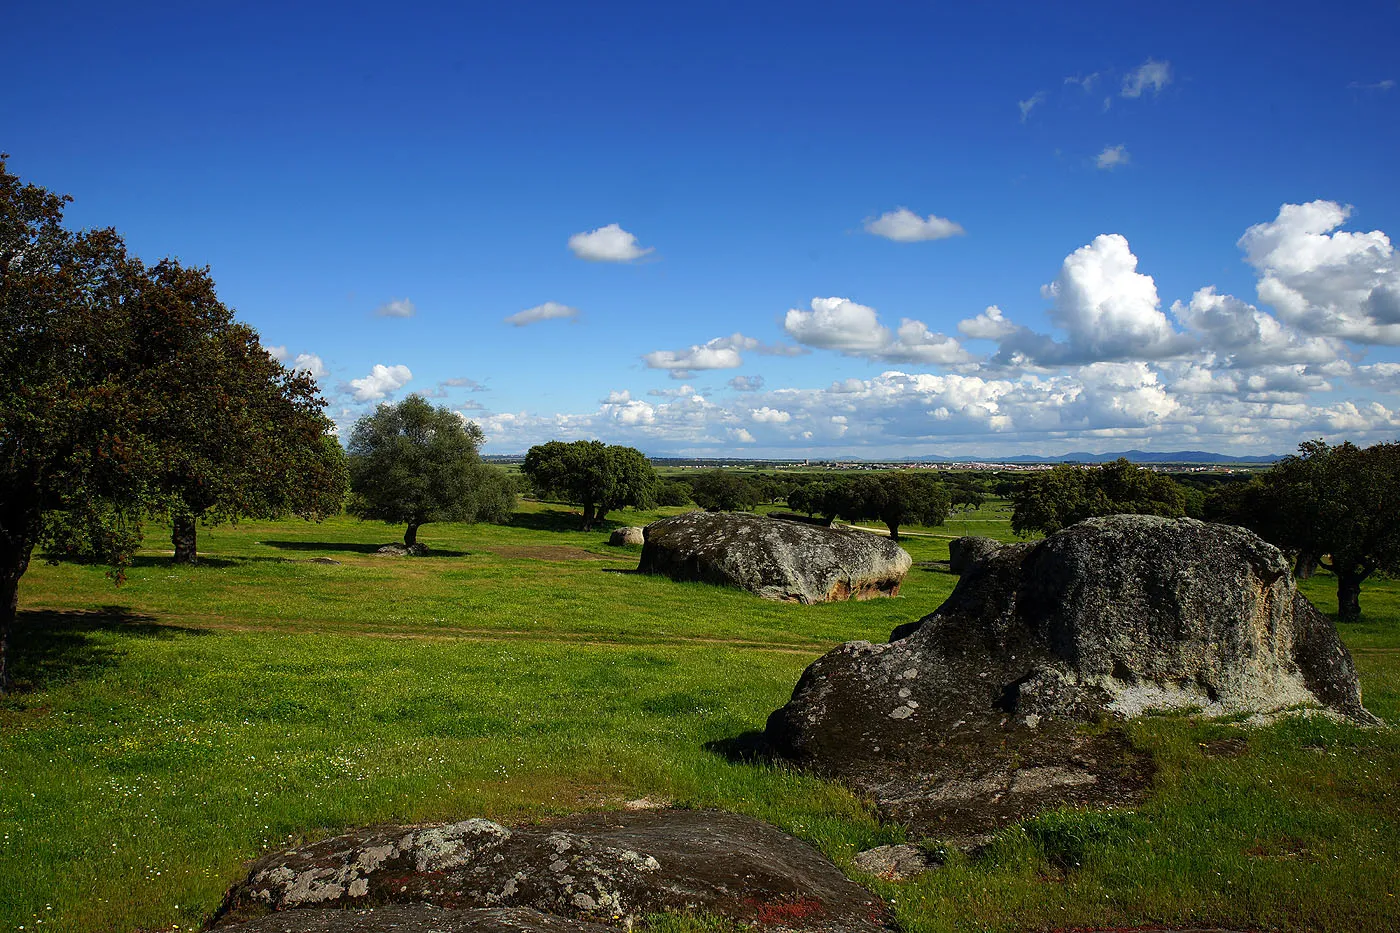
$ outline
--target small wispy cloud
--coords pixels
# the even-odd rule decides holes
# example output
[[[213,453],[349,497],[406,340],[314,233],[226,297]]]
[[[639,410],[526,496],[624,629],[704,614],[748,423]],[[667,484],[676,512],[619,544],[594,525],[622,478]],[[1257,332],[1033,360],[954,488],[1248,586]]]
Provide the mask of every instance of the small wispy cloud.
[[[515,326],[520,327],[543,321],[557,319],[576,319],[579,313],[578,309],[555,302],[550,301],[507,316],[504,321]]]
[[[1396,86],[1396,81],[1392,79],[1387,79],[1372,83],[1351,82],[1346,86],[1351,89],[1370,90],[1388,91],[1392,89]]]
[[[416,315],[416,307],[412,301],[407,298],[394,298],[378,307],[374,311],[375,316],[382,317],[407,318]]]
[[[474,379],[462,377],[444,379],[438,384],[445,387],[464,388],[470,392],[482,392],[489,391],[488,387]]]
[[[1096,157],[1096,167],[1101,170],[1111,170],[1127,164],[1132,160],[1125,146],[1121,144],[1114,146],[1107,147]]]
[[[1020,122],[1025,123],[1031,111],[1044,102],[1048,96],[1045,91],[1038,91],[1029,98],[1025,100],[1018,101],[1018,105],[1020,112]]]
[[[886,212],[877,218],[868,218],[864,223],[865,232],[899,242],[913,242],[935,240],[964,235],[965,231],[961,225],[948,219],[931,214],[925,218],[904,207],[900,207],[895,210]]]
[[[1154,94],[1158,93],[1171,82],[1172,77],[1170,61],[1158,61],[1150,58],[1145,62],[1124,76],[1120,95],[1125,98],[1140,98],[1144,92],[1149,90]]]
[[[741,375],[733,378],[728,381],[728,386],[735,391],[746,392],[758,391],[764,386],[764,380],[761,375],[747,376]]]
[[[1099,72],[1094,72],[1087,75],[1081,76],[1069,76],[1064,79],[1064,84],[1068,85],[1072,84],[1080,86],[1085,93],[1091,93],[1099,82],[1101,75]]]

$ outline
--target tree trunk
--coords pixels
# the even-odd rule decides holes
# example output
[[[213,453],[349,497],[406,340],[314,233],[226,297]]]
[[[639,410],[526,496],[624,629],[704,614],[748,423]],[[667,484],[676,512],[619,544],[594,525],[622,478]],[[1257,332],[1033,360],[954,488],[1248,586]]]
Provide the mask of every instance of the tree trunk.
[[[1355,621],[1359,619],[1361,614],[1359,600],[1361,585],[1364,579],[1364,575],[1357,571],[1349,569],[1345,571],[1337,571],[1339,619],[1343,621]]]
[[[12,633],[17,614],[18,582],[27,569],[30,557],[30,549],[24,548],[17,551],[6,550],[0,554],[0,695],[8,692],[11,683],[10,648]]]
[[[599,506],[596,512],[594,520],[596,523],[600,524],[605,520],[608,509],[604,506]]]
[[[1294,577],[1298,580],[1310,579],[1315,574],[1318,564],[1318,556],[1314,553],[1307,551],[1300,551],[1296,557],[1294,569]]]
[[[899,541],[899,523],[895,522],[886,522],[889,532],[889,536],[892,541]]]
[[[583,510],[582,531],[591,531],[595,518],[595,507],[593,502],[585,502],[583,505]]]
[[[413,547],[417,542],[417,533],[420,523],[416,522],[409,522],[404,535],[404,542],[406,547]]]
[[[173,563],[178,564],[194,565],[197,560],[197,518],[192,514],[176,514],[173,519],[172,530],[172,543],[174,547],[174,554]]]

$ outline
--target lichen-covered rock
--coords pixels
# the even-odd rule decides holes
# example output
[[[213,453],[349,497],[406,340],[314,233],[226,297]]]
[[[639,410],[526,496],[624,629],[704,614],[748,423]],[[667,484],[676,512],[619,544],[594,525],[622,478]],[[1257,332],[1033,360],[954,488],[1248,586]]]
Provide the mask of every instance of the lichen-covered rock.
[[[977,536],[964,536],[949,541],[949,568],[953,573],[962,574],[975,563],[988,557],[1002,547],[1002,542],[989,538]]]
[[[1127,718],[1155,708],[1197,708],[1205,715],[1270,714],[1304,705],[1369,724],[1352,662],[1331,623],[1298,593],[1281,552],[1242,528],[1144,516],[1116,516],[1089,520],[1038,542],[1003,546],[970,565],[947,601],[928,617],[897,629],[890,644],[847,643],[808,667],[788,704],[770,717],[764,737],[774,751],[867,790],[892,816],[942,836],[974,835],[1058,804],[1131,799],[1151,769],[1118,732],[1077,728],[1094,718]]]
[[[560,917],[528,909],[442,909],[426,905],[390,905],[381,907],[346,910],[301,910],[269,914],[251,921],[221,928],[230,933],[613,933],[613,928],[596,923]]]
[[[479,818],[446,825],[371,828],[262,858],[228,893],[214,926],[246,922],[268,912],[316,908],[344,909],[389,904],[426,904],[453,910],[526,908],[565,919],[627,924],[652,912],[694,909],[753,924],[856,930],[872,927],[885,917],[879,900],[847,879],[830,861],[800,841],[752,818],[716,811],[667,811],[586,814],[540,825],[509,827]]]
[[[861,870],[887,880],[894,881],[906,880],[939,867],[941,863],[933,858],[925,851],[916,846],[907,844],[878,846],[858,853],[854,859],[855,866]]]
[[[608,544],[615,546],[638,546],[644,544],[644,537],[643,528],[636,526],[627,526],[614,529],[610,534]]]
[[[645,529],[645,542],[638,571],[663,574],[677,580],[706,582],[743,588],[765,598],[809,604],[851,598],[859,599],[896,595],[912,560],[902,548],[882,536],[847,528],[826,528],[798,522],[775,520],[747,513],[710,513],[697,511],[650,523]]]

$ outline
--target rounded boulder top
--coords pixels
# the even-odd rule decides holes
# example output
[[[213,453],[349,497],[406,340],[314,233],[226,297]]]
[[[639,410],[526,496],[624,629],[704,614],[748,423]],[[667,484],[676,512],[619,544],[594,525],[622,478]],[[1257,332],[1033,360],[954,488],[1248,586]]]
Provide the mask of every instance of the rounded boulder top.
[[[696,511],[654,522],[644,528],[645,542],[638,570],[684,581],[700,581],[745,589],[764,598],[809,604],[845,599],[862,599],[896,595],[912,562],[908,553],[885,537],[856,529],[824,527],[745,513]]]

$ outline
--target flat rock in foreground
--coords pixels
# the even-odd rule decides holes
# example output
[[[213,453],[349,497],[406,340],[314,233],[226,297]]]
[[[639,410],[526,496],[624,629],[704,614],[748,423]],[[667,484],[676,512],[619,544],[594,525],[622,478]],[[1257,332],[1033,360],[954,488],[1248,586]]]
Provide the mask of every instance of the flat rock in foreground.
[[[768,599],[810,604],[851,598],[860,599],[896,595],[912,561],[908,553],[886,538],[863,531],[772,519],[747,513],[697,511],[650,523],[645,528],[645,543],[638,568],[639,572],[662,574],[681,581],[699,581],[742,588]]]
[[[214,926],[251,922],[274,910],[281,917],[320,907],[330,913],[388,905],[427,905],[452,911],[524,909],[578,926],[578,922],[626,925],[652,912],[699,911],[755,925],[820,931],[876,929],[885,916],[881,901],[853,882],[815,849],[763,822],[722,811],[668,810],[588,814],[544,824],[509,827],[480,818],[444,825],[370,828],[264,857],[228,893]],[[290,926],[248,926],[247,931],[343,929],[297,918]],[[345,926],[345,930],[427,930],[439,927]],[[557,925],[523,927],[547,933],[568,933]]]
[[[249,922],[221,928],[231,933],[613,933],[613,928],[586,921],[563,918],[528,909],[441,909],[426,905],[392,905],[375,908],[336,910],[301,910],[273,913]]]
[[[1114,729],[1084,730],[1087,722],[1129,718],[1150,710],[1193,707],[1205,715],[1270,714],[1306,705],[1365,724],[1376,720],[1363,708],[1355,669],[1332,624],[1298,593],[1281,552],[1242,528],[1144,516],[1115,516],[1083,522],[1040,541],[992,548],[968,562],[954,592],[933,614],[896,630],[890,644],[847,643],[809,666],[786,706],[771,714],[764,739],[775,752],[847,782],[874,797],[888,815],[943,838],[973,838],[1055,805],[1129,801],[1150,780],[1151,764]]]

